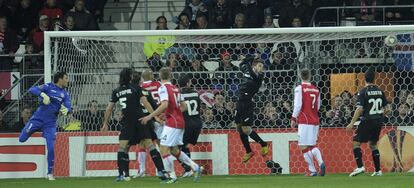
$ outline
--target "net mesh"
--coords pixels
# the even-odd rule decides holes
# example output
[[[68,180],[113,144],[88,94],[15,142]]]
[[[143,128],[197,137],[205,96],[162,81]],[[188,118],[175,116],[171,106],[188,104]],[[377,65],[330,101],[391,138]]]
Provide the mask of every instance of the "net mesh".
[[[322,152],[329,173],[340,173],[351,172],[355,166],[351,146],[352,134],[346,132],[344,128],[350,120],[355,109],[356,92],[364,86],[363,72],[369,67],[374,67],[378,73],[376,82],[385,92],[393,112],[387,115],[386,126],[381,134],[379,145],[384,171],[408,171],[414,163],[412,159],[394,156],[413,156],[413,151],[405,148],[414,145],[413,137],[403,126],[412,126],[414,105],[412,59],[412,31],[382,31],[373,30],[357,32],[316,32],[239,35],[186,35],[122,36],[99,37],[99,33],[93,37],[66,37],[51,37],[52,70],[61,70],[69,73],[71,81],[68,89],[72,98],[74,110],[73,118],[60,118],[59,123],[59,133],[57,145],[62,151],[57,158],[56,171],[58,176],[103,176],[116,175],[116,158],[119,124],[122,115],[117,108],[111,120],[111,132],[102,133],[98,132],[102,124],[104,110],[113,89],[117,87],[118,75],[122,68],[131,67],[140,71],[148,67],[156,72],[163,66],[171,66],[175,79],[182,74],[192,74],[192,86],[199,92],[201,101],[201,116],[204,121],[202,134],[197,145],[191,147],[192,158],[206,167],[207,174],[265,174],[278,172],[272,161],[279,163],[283,169],[282,173],[304,173],[307,169],[301,152],[298,148],[296,130],[289,128],[289,121],[293,108],[293,89],[300,82],[296,72],[304,67],[310,68],[313,74],[312,81],[321,91],[322,106],[320,111],[321,123],[318,145]],[[242,158],[245,153],[233,121],[238,89],[242,74],[238,70],[241,56],[256,54],[265,62],[265,77],[263,85],[258,94],[254,97],[255,107],[255,119],[253,127],[270,145],[269,155],[264,157],[257,155],[246,164],[242,163]],[[132,174],[136,174],[138,165],[136,161],[136,148],[132,147],[130,154]],[[154,174],[155,170],[150,160],[147,160],[147,174]],[[396,44],[386,40],[386,36],[397,36]],[[252,149],[258,154],[261,146],[252,143]],[[370,151],[364,148],[364,159],[370,159]],[[372,171],[374,166],[367,160],[366,168]],[[183,170],[176,164],[176,168],[179,173]]]

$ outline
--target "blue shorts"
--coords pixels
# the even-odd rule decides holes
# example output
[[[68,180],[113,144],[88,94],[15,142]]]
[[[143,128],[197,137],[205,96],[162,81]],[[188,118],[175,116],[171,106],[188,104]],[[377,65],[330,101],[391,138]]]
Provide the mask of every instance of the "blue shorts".
[[[55,139],[56,137],[56,121],[51,121],[44,123],[43,121],[36,119],[30,119],[26,124],[22,131],[22,132],[25,131],[25,133],[30,135],[35,132],[38,131],[42,131],[42,137],[51,139],[49,138]]]

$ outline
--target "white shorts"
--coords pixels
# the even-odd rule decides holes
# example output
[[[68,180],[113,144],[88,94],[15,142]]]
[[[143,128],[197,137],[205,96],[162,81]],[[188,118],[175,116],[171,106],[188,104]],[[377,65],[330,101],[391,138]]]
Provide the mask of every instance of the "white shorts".
[[[161,138],[164,126],[159,123],[160,122],[155,122],[154,125],[154,131],[158,139],[161,140]]]
[[[299,124],[298,127],[298,137],[299,135],[298,141],[298,145],[301,146],[312,146],[316,145],[319,129],[319,125],[315,126],[316,125],[303,124]]]
[[[183,141],[184,129],[182,129],[172,128],[164,125],[163,132],[162,130],[162,135],[160,141],[160,145],[165,146],[172,147],[176,146],[183,145]]]

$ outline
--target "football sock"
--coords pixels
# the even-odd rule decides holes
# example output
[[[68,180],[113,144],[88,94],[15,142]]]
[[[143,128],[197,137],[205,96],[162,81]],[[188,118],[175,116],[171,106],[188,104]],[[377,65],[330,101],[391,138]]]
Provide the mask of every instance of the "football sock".
[[[48,170],[48,174],[52,174],[53,173],[54,159],[55,155],[54,157],[54,151],[55,139],[53,138],[46,138],[47,146],[47,154]]]
[[[267,146],[267,143],[263,141],[257,133],[257,132],[252,130],[249,136],[251,137],[249,138],[251,138],[262,146],[262,147]]]
[[[363,167],[362,157],[362,153],[361,148],[357,147],[359,148],[354,148],[353,150],[355,161],[356,159],[357,167],[359,168]]]
[[[191,158],[191,154],[188,147],[183,147],[182,149],[182,153],[183,152],[190,158]],[[191,170],[191,167],[182,162],[181,164],[185,171],[186,172],[187,172]]]
[[[124,167],[125,177],[129,177],[129,164],[130,160],[129,162],[129,157],[128,153],[123,152],[123,156],[122,160],[123,158]]]
[[[188,157],[184,152],[180,151],[176,157],[177,159],[181,161],[185,164],[189,166],[195,171],[198,169],[198,164],[197,164]]]
[[[316,169],[313,162],[313,156],[312,152],[308,149],[303,149],[305,150],[302,150],[303,155],[306,163],[308,164],[308,168],[311,173],[315,173],[316,171]]]
[[[146,154],[145,149],[142,149],[140,148],[137,153],[137,156],[139,164],[139,172],[145,172],[146,170],[145,171],[146,167]]]
[[[313,150],[312,148],[311,152],[317,161],[319,166],[323,163],[323,161],[322,156],[320,151],[317,147],[313,147]]]
[[[372,151],[372,155],[375,167],[375,171],[377,172],[381,170],[380,167],[380,154],[378,149],[376,149]]]
[[[124,167],[122,159],[124,152],[118,152],[117,155],[117,161],[119,176],[122,176],[124,171]]]
[[[174,159],[171,155],[167,154],[169,155],[164,155],[163,158],[163,162],[165,170],[168,172],[171,178],[175,179],[177,178],[174,170]]]
[[[154,149],[150,151],[150,154],[154,164],[158,171],[164,171],[164,167],[162,159],[160,153],[155,149]]]
[[[252,150],[249,143],[248,136],[245,134],[241,132],[238,134],[240,134],[240,138],[246,151],[246,153],[251,153],[252,151]]]

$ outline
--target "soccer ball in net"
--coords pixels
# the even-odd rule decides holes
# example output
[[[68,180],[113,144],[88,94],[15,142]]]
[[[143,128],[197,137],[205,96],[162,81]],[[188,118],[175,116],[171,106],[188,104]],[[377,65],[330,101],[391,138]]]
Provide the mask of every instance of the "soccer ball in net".
[[[396,45],[398,41],[397,37],[394,35],[388,35],[388,36],[384,38],[384,42],[386,45],[391,47]]]

